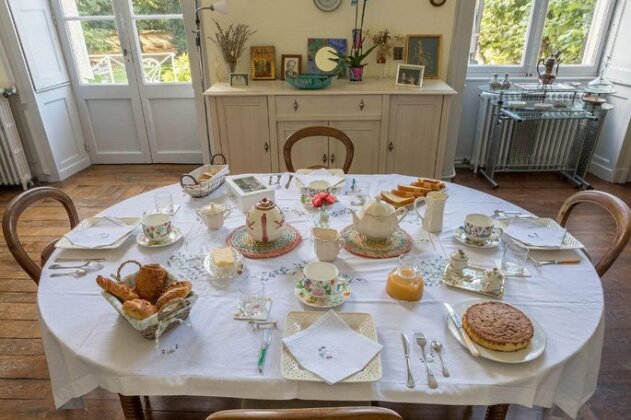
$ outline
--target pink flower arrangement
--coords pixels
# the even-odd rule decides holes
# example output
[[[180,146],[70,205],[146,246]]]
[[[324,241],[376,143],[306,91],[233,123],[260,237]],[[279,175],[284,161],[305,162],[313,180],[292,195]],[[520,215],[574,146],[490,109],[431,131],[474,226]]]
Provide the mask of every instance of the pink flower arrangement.
[[[335,195],[329,193],[323,192],[319,192],[312,197],[311,202],[314,208],[319,208],[323,206],[333,205],[331,204],[335,203],[336,199]]]

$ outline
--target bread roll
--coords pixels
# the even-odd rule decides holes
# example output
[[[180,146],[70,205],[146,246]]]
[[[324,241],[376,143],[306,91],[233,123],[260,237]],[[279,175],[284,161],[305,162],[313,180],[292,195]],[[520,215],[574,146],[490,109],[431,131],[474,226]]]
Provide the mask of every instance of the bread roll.
[[[186,297],[190,293],[190,289],[185,286],[180,287],[172,288],[167,291],[160,296],[157,301],[156,304],[158,308],[161,308],[173,300]]]
[[[158,309],[155,305],[151,304],[149,301],[142,299],[135,299],[124,302],[122,308],[125,313],[130,317],[135,319],[142,320],[147,318],[157,313]]]
[[[186,280],[181,280],[183,281],[179,281],[172,283],[164,289],[162,295],[163,295],[167,292],[172,289],[184,287],[187,288],[189,293],[192,289],[192,284],[191,282]]]
[[[96,281],[96,282],[102,289],[111,294],[123,302],[135,299],[139,299],[139,295],[132,289],[126,285],[122,283],[117,282],[111,279],[98,275]]]
[[[136,278],[136,290],[140,298],[147,300],[151,303],[154,304],[162,293],[165,287],[165,285],[167,274],[166,270],[158,264],[150,264],[148,265],[143,265],[140,270]]]

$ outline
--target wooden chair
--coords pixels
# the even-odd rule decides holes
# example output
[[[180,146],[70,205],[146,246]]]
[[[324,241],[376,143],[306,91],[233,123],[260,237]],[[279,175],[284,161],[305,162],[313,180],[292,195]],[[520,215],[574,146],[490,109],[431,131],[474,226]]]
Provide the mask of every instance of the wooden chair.
[[[347,419],[370,420],[402,420],[401,416],[395,412],[389,409],[378,407],[324,407],[320,408],[282,409],[254,409],[228,410],[217,412],[208,416],[206,420],[272,420],[295,419],[309,420],[314,419],[322,420],[329,419]]]
[[[354,146],[350,138],[342,131],[335,128],[324,126],[315,126],[311,127],[307,127],[299,130],[290,135],[286,140],[283,148],[283,152],[286,168],[291,172],[296,172],[291,157],[291,151],[294,144],[303,139],[316,136],[326,136],[334,138],[340,141],[346,147],[346,157],[343,166],[344,173],[348,173],[354,156]],[[323,168],[328,168],[328,165],[315,165],[308,168],[312,169]]]
[[[61,203],[65,209],[68,216],[71,228],[74,228],[80,221],[76,207],[69,196],[60,190],[52,187],[39,187],[23,192],[12,200],[5,210],[2,223],[3,232],[5,240],[10,251],[17,262],[28,275],[38,284],[41,273],[41,266],[47,261],[54,250],[54,245],[58,239],[53,240],[45,246],[40,255],[41,265],[36,264],[30,256],[28,255],[19,239],[17,232],[17,226],[19,218],[24,211],[32,205],[37,202],[44,199],[52,199]]]
[[[611,194],[601,191],[591,190],[589,191],[582,191],[574,194],[567,199],[562,206],[557,216],[557,221],[561,226],[565,226],[572,211],[579,203],[593,203],[603,208],[608,211],[615,221],[617,229],[613,243],[607,250],[601,259],[595,265],[595,269],[601,278],[615,261],[628,242],[631,236],[631,210],[627,204],[619,198]]]

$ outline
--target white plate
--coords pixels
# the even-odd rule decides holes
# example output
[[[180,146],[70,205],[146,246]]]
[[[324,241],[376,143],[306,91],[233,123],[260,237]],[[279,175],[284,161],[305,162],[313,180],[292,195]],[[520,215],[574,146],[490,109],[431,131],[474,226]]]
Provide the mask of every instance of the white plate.
[[[223,270],[217,267],[212,261],[210,254],[207,255],[204,260],[203,263],[204,268],[211,277],[215,279],[219,279],[223,280],[228,279],[235,277],[239,274],[239,271],[243,271],[245,267],[245,260],[242,254],[236,249],[232,248],[233,253],[235,261],[234,267],[230,270]]]
[[[340,177],[344,178],[340,182],[332,186],[327,187],[339,188],[343,186],[345,181],[345,172],[341,169],[326,169],[331,175]],[[308,174],[316,170],[313,169],[298,169],[295,173],[302,174]],[[306,189],[310,186],[305,186],[296,176],[296,185],[301,189]],[[326,189],[325,185],[321,185],[316,189]],[[324,181],[313,181],[315,182],[322,183],[328,185],[328,182]]]
[[[182,229],[176,226],[173,226],[170,233],[164,238],[159,241],[153,242],[149,242],[145,235],[142,231],[137,235],[136,239],[137,243],[143,246],[151,248],[155,248],[164,247],[172,244],[176,242],[183,237]]]
[[[55,243],[55,248],[64,249],[115,249],[122,245],[132,232],[124,236],[117,241],[111,244],[94,248],[85,247],[73,244],[64,236]],[[103,217],[90,217],[81,221],[73,230],[84,230],[93,226],[103,219]],[[140,222],[140,218],[136,217],[116,217],[115,219],[129,226],[135,226]]]
[[[283,378],[291,380],[319,382],[325,382],[314,374],[302,368],[283,344],[280,362],[281,366],[281,374]],[[376,329],[373,317],[367,313],[348,313],[338,312],[337,315],[348,324],[350,328],[372,340],[378,342]],[[288,312],[285,322],[285,329],[283,339],[295,334],[300,331],[304,330],[310,326],[327,312],[318,312],[313,311],[305,312],[296,312]],[[339,383],[350,383],[373,382],[379,381],[382,377],[381,351],[362,370],[352,375]]]
[[[454,237],[460,242],[466,245],[477,248],[491,248],[495,247],[500,244],[501,240],[501,236],[503,232],[500,228],[494,227],[490,239],[483,243],[479,243],[471,241],[466,235],[462,226],[455,229],[454,233]]]
[[[569,249],[583,249],[584,245],[566,230],[562,243],[559,247],[552,247],[532,246],[524,244],[511,237],[514,241],[518,242],[530,250],[546,250]],[[528,218],[528,220],[548,229],[557,230],[564,229],[554,219],[548,218]],[[504,230],[508,228],[512,219],[501,219],[497,221],[497,226]]]
[[[528,347],[514,352],[503,352],[490,350],[474,343],[480,353],[480,356],[486,359],[502,363],[513,364],[529,362],[535,359],[542,354],[546,346],[546,336],[544,331],[540,325],[536,320],[529,316],[534,328],[534,334]],[[480,299],[466,301],[454,306],[454,310],[461,316],[472,305],[485,302],[490,302],[490,300]],[[449,316],[447,316],[448,329],[460,344],[467,348],[458,330]],[[512,305],[512,306],[528,315],[525,311]]]
[[[295,296],[303,303],[308,306],[323,309],[327,309],[339,306],[346,302],[350,297],[351,293],[349,285],[346,279],[338,278],[337,285],[338,293],[330,298],[328,302],[324,303],[308,299],[308,296],[312,296],[304,289],[304,278],[298,281],[294,289]]]

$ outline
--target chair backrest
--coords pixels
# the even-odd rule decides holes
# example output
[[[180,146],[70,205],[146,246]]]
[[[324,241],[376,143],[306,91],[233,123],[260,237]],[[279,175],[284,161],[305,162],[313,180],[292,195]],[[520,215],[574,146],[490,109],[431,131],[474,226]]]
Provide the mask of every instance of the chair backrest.
[[[565,226],[572,210],[580,203],[586,202],[595,204],[603,208],[608,211],[615,221],[616,225],[616,234],[613,242],[599,261],[595,265],[595,269],[601,278],[615,261],[626,245],[631,235],[631,210],[627,204],[619,198],[611,194],[601,191],[591,190],[589,191],[582,191],[574,194],[567,199],[562,206],[557,216],[557,221],[561,226]]]
[[[48,187],[39,187],[24,192],[17,196],[10,202],[5,210],[2,223],[2,227],[5,240],[10,251],[18,263],[33,280],[38,284],[41,273],[41,267],[34,262],[25,250],[20,241],[17,232],[17,227],[20,216],[25,210],[38,201],[45,199],[52,199],[61,203],[65,209],[69,219],[71,227],[74,228],[79,222],[79,216],[75,206],[70,197],[59,189]]]
[[[273,420],[296,419],[308,420],[313,419],[347,419],[370,420],[402,420],[401,416],[395,412],[389,409],[378,407],[370,407],[333,407],[290,409],[257,409],[228,410],[217,412],[208,416],[206,420]]]
[[[283,152],[286,168],[291,172],[295,172],[291,157],[291,151],[294,144],[303,139],[316,136],[326,136],[334,138],[340,141],[346,147],[346,157],[343,166],[343,170],[346,174],[350,169],[354,154],[354,147],[350,138],[342,131],[333,127],[321,126],[314,126],[301,129],[288,136],[284,144]],[[317,165],[310,168],[323,167],[328,167],[321,165]]]

